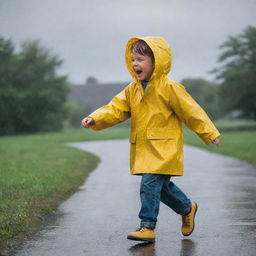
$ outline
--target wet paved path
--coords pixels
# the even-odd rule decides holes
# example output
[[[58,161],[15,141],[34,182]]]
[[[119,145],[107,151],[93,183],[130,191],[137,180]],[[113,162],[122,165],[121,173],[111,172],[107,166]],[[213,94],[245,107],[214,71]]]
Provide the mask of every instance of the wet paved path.
[[[154,244],[146,244],[128,240],[126,238],[127,233],[138,227],[139,221],[137,217],[139,209],[139,187],[140,177],[130,176],[128,166],[129,144],[127,140],[117,140],[80,143],[73,143],[72,146],[98,155],[102,159],[97,168],[89,177],[83,186],[71,197],[60,206],[61,215],[55,223],[48,226],[37,236],[37,240],[28,242],[22,250],[17,253],[18,256],[122,256],[130,255],[147,256],[214,256],[218,255],[229,256],[256,256],[256,169],[249,165],[236,159],[215,154],[191,147],[185,146],[185,176],[173,178],[174,182],[183,189],[186,194],[193,200],[197,201],[199,208],[196,221],[196,227],[194,233],[188,238],[183,237],[180,232],[181,218],[164,205],[161,206],[158,224],[156,231],[157,239]]]

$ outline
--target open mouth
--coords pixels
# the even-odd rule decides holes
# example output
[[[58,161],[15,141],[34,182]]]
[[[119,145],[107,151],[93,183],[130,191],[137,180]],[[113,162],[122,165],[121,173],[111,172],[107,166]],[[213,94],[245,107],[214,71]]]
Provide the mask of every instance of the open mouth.
[[[139,75],[142,73],[142,70],[135,70],[135,72],[138,76]]]

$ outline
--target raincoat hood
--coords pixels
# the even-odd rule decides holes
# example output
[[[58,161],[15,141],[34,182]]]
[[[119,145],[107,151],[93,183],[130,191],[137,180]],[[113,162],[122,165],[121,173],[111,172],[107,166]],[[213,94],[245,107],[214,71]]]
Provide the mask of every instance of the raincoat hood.
[[[171,66],[172,60],[170,47],[165,39],[161,37],[134,37],[129,40],[126,46],[125,60],[128,70],[133,78],[137,81],[138,81],[138,79],[135,74],[132,67],[131,54],[131,47],[136,41],[141,40],[145,41],[147,44],[151,49],[154,55],[155,61],[155,68],[151,77],[150,80],[152,80],[156,77],[160,77],[162,75],[166,75],[169,73]]]

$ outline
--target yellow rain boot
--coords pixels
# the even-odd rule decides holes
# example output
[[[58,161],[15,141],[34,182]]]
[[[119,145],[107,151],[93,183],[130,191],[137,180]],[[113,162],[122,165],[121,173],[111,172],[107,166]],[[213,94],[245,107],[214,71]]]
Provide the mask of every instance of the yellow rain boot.
[[[142,241],[153,242],[155,241],[155,237],[154,230],[144,227],[142,227],[138,229],[134,232],[129,233],[127,237],[127,239]]]
[[[194,221],[195,215],[197,211],[197,204],[194,202],[192,202],[191,206],[191,210],[187,215],[183,216],[182,217],[182,233],[184,236],[188,236],[193,232],[195,224]]]

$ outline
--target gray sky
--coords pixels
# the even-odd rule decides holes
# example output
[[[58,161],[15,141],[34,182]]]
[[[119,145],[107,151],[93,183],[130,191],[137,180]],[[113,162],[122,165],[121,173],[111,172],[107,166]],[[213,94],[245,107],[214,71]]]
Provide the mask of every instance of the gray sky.
[[[124,51],[127,40],[131,37],[138,36],[164,36],[171,46],[173,54],[173,66],[169,76],[173,79],[179,81],[183,78],[190,77],[202,77],[208,79],[214,78],[207,72],[215,67],[219,53],[218,46],[231,35],[237,35],[248,25],[256,26],[256,0],[116,0],[0,0],[0,35],[12,39],[16,46],[27,39],[40,39],[43,46],[51,49],[65,61],[59,73],[68,75],[70,80],[75,83],[83,83],[88,76],[95,76],[101,82],[131,81],[131,77],[126,69],[124,61]]]

